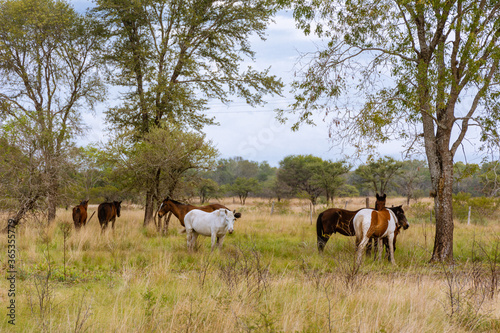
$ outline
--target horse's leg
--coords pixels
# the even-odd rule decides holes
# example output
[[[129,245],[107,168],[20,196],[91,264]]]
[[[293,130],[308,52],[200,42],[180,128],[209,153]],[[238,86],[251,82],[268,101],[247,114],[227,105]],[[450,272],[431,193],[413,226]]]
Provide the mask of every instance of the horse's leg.
[[[191,251],[192,249],[192,245],[193,233],[191,229],[191,231],[186,229],[187,239],[187,245],[188,251]]]
[[[394,248],[393,246],[394,234],[390,234],[388,237],[389,252],[390,260],[393,265],[396,265],[394,255]]]
[[[217,241],[217,237],[215,232],[212,232],[211,235],[211,251],[213,251],[216,243]]]
[[[197,241],[198,233],[194,231],[193,230],[192,237],[192,248],[196,250],[197,245]]]
[[[366,246],[369,240],[369,236],[368,238],[365,234],[359,243],[357,250],[356,262],[356,266],[359,267],[361,264],[362,260],[362,256]]]
[[[222,244],[224,240],[225,236],[224,234],[223,236],[219,237],[217,237],[217,244],[220,250],[222,248]]]
[[[383,249],[383,240],[381,238],[377,238],[378,252],[378,261],[381,261]]]
[[[115,224],[116,217],[115,217],[111,220],[112,224],[112,229],[114,233],[115,226],[114,228]]]

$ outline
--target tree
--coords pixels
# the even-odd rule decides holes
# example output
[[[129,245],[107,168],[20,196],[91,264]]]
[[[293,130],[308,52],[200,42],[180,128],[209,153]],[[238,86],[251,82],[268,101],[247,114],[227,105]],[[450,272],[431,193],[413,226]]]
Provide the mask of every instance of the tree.
[[[230,190],[238,196],[242,205],[244,205],[249,193],[255,193],[259,191],[261,187],[257,179],[255,178],[250,178],[238,177],[235,181],[229,188]]]
[[[489,196],[495,197],[499,195],[500,191],[500,161],[492,161],[494,162],[484,163],[481,168],[480,182],[483,187],[482,192]]]
[[[351,166],[347,162],[343,161],[334,162],[330,161],[323,161],[317,168],[313,177],[314,181],[321,187],[324,189],[326,197],[327,203],[333,202],[334,198],[338,194],[341,187],[345,182],[345,178],[341,177],[345,174],[350,170]]]
[[[473,187],[479,188],[479,184],[478,180],[471,177],[480,170],[479,165],[475,164],[468,164],[470,163],[465,164],[460,161],[455,163],[453,167],[454,181],[454,193],[465,192],[475,192]]]
[[[239,67],[245,58],[253,59],[254,54],[248,42],[249,35],[254,34],[263,39],[265,29],[275,11],[267,0],[240,1],[190,0],[148,0],[132,1],[98,0],[93,11],[109,29],[111,40],[106,57],[115,70],[110,76],[115,84],[128,88],[130,92],[125,96],[125,102],[119,107],[107,111],[107,121],[118,129],[133,129],[132,135],[138,141],[153,127],[166,123],[179,124],[200,130],[204,125],[213,123],[213,119],[204,116],[208,100],[213,98],[229,103],[231,95],[238,95],[251,105],[263,104],[262,96],[268,93],[280,94],[283,85],[276,77],[268,74],[268,69],[260,72],[249,67],[245,71]],[[156,184],[152,183],[146,193],[146,223],[151,219],[153,200]]]
[[[304,194],[310,200],[312,205],[315,205],[318,197],[323,192],[323,188],[318,182],[318,172],[321,168],[323,161],[321,158],[310,155],[292,155],[284,158],[279,164],[280,166],[277,173],[277,178],[278,184],[282,183],[287,185],[291,189],[293,194],[299,195]]]
[[[144,136],[141,142],[130,141],[130,136],[126,135],[122,138],[118,138],[112,143],[114,158],[117,167],[115,171],[123,181],[126,188],[142,193],[154,187],[153,198],[156,202],[160,202],[168,195],[172,196],[183,176],[190,170],[207,170],[213,167],[218,151],[212,146],[210,141],[205,141],[205,136],[193,131],[185,131],[174,125],[168,127],[152,128]],[[143,225],[150,223],[146,218]],[[144,216],[148,216],[150,212],[146,211]]]
[[[317,110],[327,110],[329,115],[333,115],[331,133],[339,142],[349,142],[359,149],[373,147],[378,143],[397,138],[405,141],[408,151],[420,145],[424,147],[430,172],[436,211],[436,230],[432,261],[453,261],[453,213],[452,208],[453,162],[455,154],[467,136],[469,128],[476,125],[482,132],[482,138],[491,148],[497,135],[499,115],[498,100],[500,48],[500,3],[488,1],[456,0],[431,2],[388,0],[351,2],[324,0],[310,2],[283,0],[282,4],[293,4],[298,27],[306,33],[313,32],[327,41],[325,48],[317,53],[303,74],[295,83],[296,101],[291,108],[301,114],[300,121],[310,121],[310,115]],[[356,97],[358,103],[348,104],[344,96]]]
[[[427,177],[428,173],[428,170],[425,164],[425,161],[415,160],[411,160],[407,161],[403,161],[397,177],[396,176],[395,183],[397,187],[399,187],[400,191],[407,199],[407,205],[409,205],[411,199],[417,199],[419,194],[423,193],[425,188],[422,186],[429,177]]]
[[[368,162],[367,164],[361,165],[355,170],[355,174],[359,176],[363,182],[371,185],[375,193],[386,194],[388,185],[393,181],[395,176],[397,176],[399,169],[403,166],[402,162],[394,160],[393,158],[386,156],[375,161]]]
[[[0,2],[0,80],[0,111],[5,120],[0,129],[11,139],[10,143],[17,146],[30,161],[29,169],[37,171],[36,185],[37,191],[32,195],[47,199],[48,222],[54,219],[62,186],[61,173],[64,164],[68,162],[66,152],[70,149],[75,135],[84,131],[80,111],[85,107],[92,109],[95,103],[102,100],[105,89],[96,70],[99,65],[96,54],[99,50],[103,39],[98,26],[87,17],[79,15],[65,1],[45,0],[13,0]],[[24,180],[36,180],[30,177]]]
[[[200,179],[197,185],[198,191],[200,198],[200,200],[202,204],[206,202],[212,198],[217,196],[219,192],[219,185],[214,180],[210,179]]]

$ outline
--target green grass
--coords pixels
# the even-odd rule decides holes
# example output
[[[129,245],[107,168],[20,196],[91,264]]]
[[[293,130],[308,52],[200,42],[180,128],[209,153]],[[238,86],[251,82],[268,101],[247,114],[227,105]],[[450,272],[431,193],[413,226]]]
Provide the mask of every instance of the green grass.
[[[66,275],[64,274],[63,233],[56,223],[47,228],[34,221],[27,221],[19,227],[17,235],[16,327],[9,325],[5,316],[1,321],[0,331],[36,332],[45,331],[108,332],[177,332],[272,332],[277,331],[332,332],[466,332],[470,331],[493,332],[500,328],[499,285],[491,287],[491,281],[500,274],[499,221],[472,226],[456,223],[454,238],[455,265],[430,264],[434,234],[434,226],[409,214],[411,227],[399,235],[395,257],[397,266],[393,266],[385,260],[379,262],[365,257],[360,271],[353,270],[355,248],[353,237],[334,235],[329,241],[323,254],[317,252],[314,225],[310,224],[308,214],[293,213],[269,215],[267,205],[248,207],[242,219],[236,222],[234,234],[227,236],[222,249],[211,252],[209,238],[199,236],[197,252],[189,253],[186,248],[186,237],[177,221],[172,220],[168,236],[158,236],[153,227],[143,228],[137,211],[124,211],[117,221],[115,232],[109,231],[101,235],[96,220],[80,232],[72,231],[66,243]],[[68,220],[70,214],[61,210],[59,222]],[[7,252],[6,242],[1,242],[0,251]],[[451,299],[459,303],[459,310],[452,307]],[[0,286],[6,291],[7,281],[2,279]],[[8,299],[4,293],[1,304],[7,304]]]

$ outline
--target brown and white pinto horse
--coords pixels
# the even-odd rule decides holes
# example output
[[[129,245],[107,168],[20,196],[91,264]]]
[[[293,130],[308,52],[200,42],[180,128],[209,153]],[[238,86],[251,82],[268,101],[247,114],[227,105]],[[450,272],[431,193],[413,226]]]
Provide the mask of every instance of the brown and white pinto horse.
[[[181,203],[168,197],[164,199],[158,211],[158,215],[161,219],[166,213],[172,212],[174,216],[178,218],[182,226],[185,226],[184,222],[184,218],[187,213],[192,210],[195,209],[201,210],[209,213],[214,211],[218,209],[230,209],[225,206],[217,203],[204,206],[196,206],[188,204]],[[241,213],[234,213],[234,218],[241,218]]]
[[[82,200],[80,204],[74,207],[73,206],[72,214],[73,222],[74,220],[75,229],[79,230],[81,227],[86,225],[87,219],[87,213],[88,203],[89,199],[85,200]]]
[[[113,223],[112,224],[112,228],[114,231],[114,226],[116,217],[120,217],[121,205],[121,201],[115,201],[102,203],[98,206],[98,216],[99,222],[101,226],[101,233],[106,229],[109,222]]]
[[[353,219],[353,223],[356,236],[357,253],[356,256],[356,266],[359,267],[361,263],[363,252],[368,242],[371,237],[384,238],[388,238],[389,252],[389,260],[395,265],[394,254],[394,247],[395,233],[398,226],[408,229],[409,225],[401,206],[400,206],[389,209],[385,208],[379,211],[371,209],[363,209],[358,212]],[[382,256],[382,242],[378,241],[379,257],[379,261]]]

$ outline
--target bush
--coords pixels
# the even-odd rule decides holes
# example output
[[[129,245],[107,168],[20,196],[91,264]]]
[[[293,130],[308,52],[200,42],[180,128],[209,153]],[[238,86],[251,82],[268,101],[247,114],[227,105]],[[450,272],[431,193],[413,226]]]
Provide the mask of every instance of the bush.
[[[498,209],[499,205],[499,198],[483,197],[471,197],[471,193],[465,193],[461,192],[453,196],[453,206],[454,218],[455,218],[462,222],[468,221],[469,207],[471,207],[471,222],[474,223],[486,224],[488,219],[491,219]]]
[[[430,210],[432,209],[433,211],[432,213],[434,217],[434,213],[435,215],[433,208],[431,208],[431,204],[432,203],[421,202],[417,202],[407,207],[409,208],[405,208],[405,214],[407,218],[420,220],[420,222],[429,221],[430,219]]]

